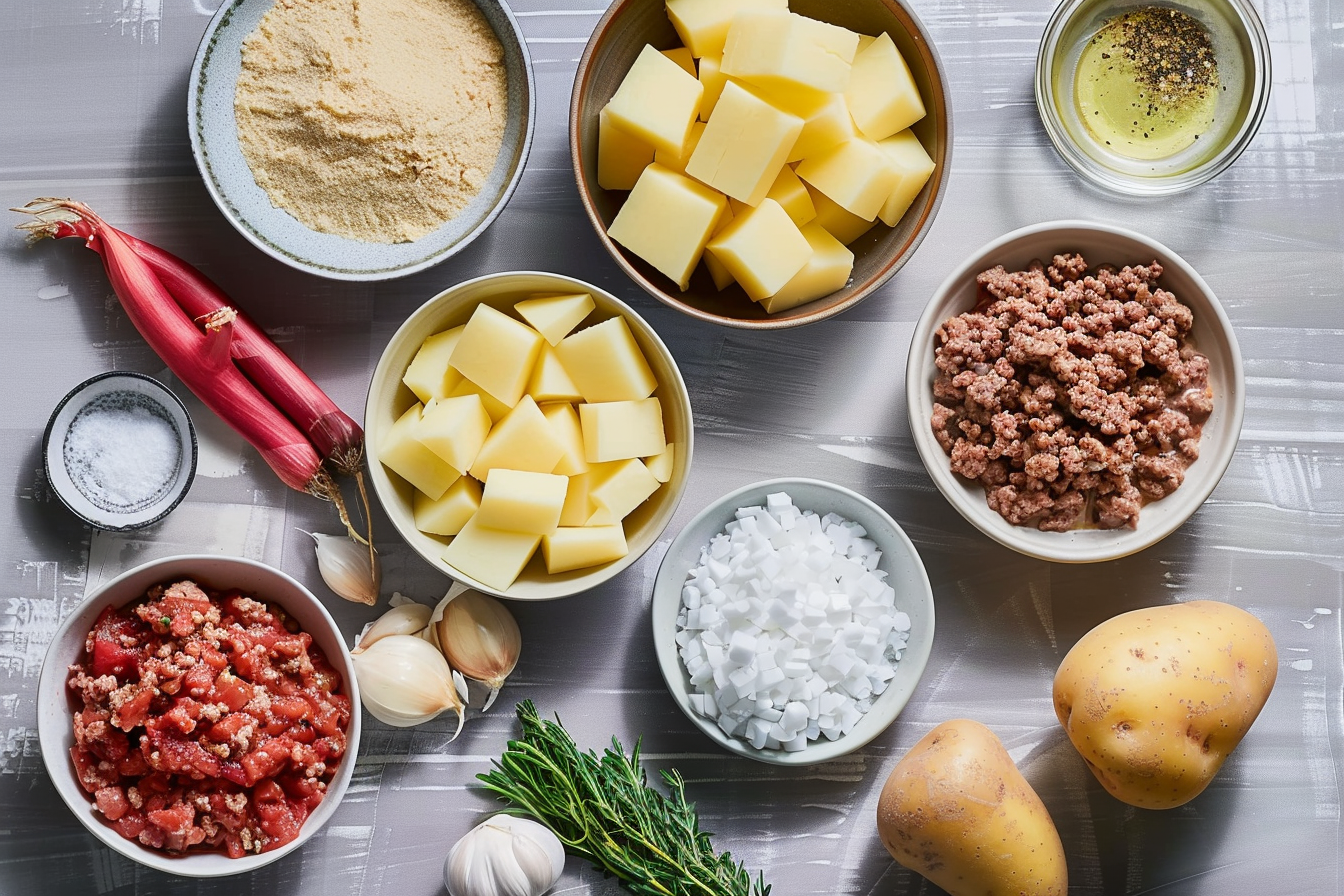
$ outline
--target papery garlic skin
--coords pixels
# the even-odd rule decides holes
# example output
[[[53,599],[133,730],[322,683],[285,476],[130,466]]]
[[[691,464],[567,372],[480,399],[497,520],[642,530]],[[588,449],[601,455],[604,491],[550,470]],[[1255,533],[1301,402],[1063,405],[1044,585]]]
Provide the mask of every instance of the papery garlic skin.
[[[541,896],[554,885],[563,872],[565,860],[563,844],[550,829],[532,819],[500,814],[479,824],[460,839],[449,852],[444,869],[445,884],[451,896]]]
[[[368,626],[362,633],[358,643],[351,653],[358,654],[366,650],[375,642],[391,635],[416,635],[425,629],[429,624],[432,608],[419,603],[404,603],[389,610]]]
[[[493,597],[471,589],[452,590],[435,608],[431,616],[430,642],[437,644],[452,667],[466,677],[483,683],[491,689],[482,712],[490,707],[507,677],[516,666],[521,650],[521,632],[515,619],[504,603]]]
[[[379,720],[394,727],[408,727],[426,722],[451,709],[458,714],[458,727],[453,737],[460,733],[464,719],[464,706],[453,683],[452,672],[442,654],[425,640],[409,634],[393,634],[376,640],[360,653],[351,653],[363,707]]]
[[[320,575],[331,590],[344,599],[372,606],[377,602],[381,583],[380,566],[375,563],[369,546],[359,544],[347,536],[335,536],[318,533],[306,533],[312,537],[316,544],[316,556]]]

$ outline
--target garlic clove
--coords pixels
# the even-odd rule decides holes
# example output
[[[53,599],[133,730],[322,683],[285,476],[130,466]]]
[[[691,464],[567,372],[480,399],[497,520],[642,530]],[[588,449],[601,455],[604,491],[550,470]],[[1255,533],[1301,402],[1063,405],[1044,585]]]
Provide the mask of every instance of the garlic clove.
[[[432,609],[424,604],[412,603],[404,603],[391,609],[365,628],[356,646],[350,653],[355,654],[361,653],[378,640],[393,634],[416,635],[428,626]]]
[[[452,739],[459,735],[465,719],[465,708],[454,685],[451,670],[441,653],[421,638],[407,634],[392,634],[377,640],[352,657],[364,707],[377,719],[395,727],[408,727],[426,722],[451,709],[457,713],[459,723]]]
[[[347,536],[333,536],[320,533],[306,533],[315,540],[318,567],[321,576],[331,590],[344,599],[372,606],[377,602],[380,586],[380,568],[374,559],[368,546],[359,544]]]
[[[463,589],[444,598],[431,614],[432,641],[437,644],[452,667],[468,678],[486,684],[492,692],[485,705],[488,709],[507,677],[517,665],[521,647],[521,633],[515,618],[500,600],[471,589]]]
[[[445,884],[451,896],[540,896],[553,886],[563,872],[565,859],[563,844],[551,830],[531,819],[500,813],[479,824],[460,839],[449,852],[444,869]]]

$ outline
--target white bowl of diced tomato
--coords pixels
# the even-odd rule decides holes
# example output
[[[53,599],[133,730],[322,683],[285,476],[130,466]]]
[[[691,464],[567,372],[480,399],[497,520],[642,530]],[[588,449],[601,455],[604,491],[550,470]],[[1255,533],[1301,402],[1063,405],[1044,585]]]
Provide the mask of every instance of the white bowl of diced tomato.
[[[360,703],[350,657],[338,628],[319,600],[295,579],[265,564],[237,557],[194,555],[157,559],[126,572],[95,590],[61,625],[49,646],[38,685],[38,728],[43,760],[57,791],[81,823],[106,846],[145,866],[187,877],[214,877],[246,872],[281,858],[313,836],[335,811],[351,777],[360,731]]]

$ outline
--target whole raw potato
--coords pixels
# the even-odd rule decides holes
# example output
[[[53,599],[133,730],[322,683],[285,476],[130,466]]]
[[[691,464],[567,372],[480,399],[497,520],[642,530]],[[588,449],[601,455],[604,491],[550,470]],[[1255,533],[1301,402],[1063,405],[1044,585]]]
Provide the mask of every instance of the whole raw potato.
[[[892,770],[882,790],[877,808],[877,826],[882,843],[898,863],[922,875],[953,896],[1064,896],[1067,892],[1067,867],[1060,837],[1043,803],[1019,771],[994,732],[976,721],[961,719],[941,723],[915,745]]]
[[[1202,600],[1123,613],[1093,628],[1067,653],[1056,674],[1053,691],[1055,711],[1070,739],[1100,783],[1115,797],[1135,807],[1159,809],[1180,806],[1195,797],[1206,787],[1251,726],[1270,695],[1277,675],[1277,652],[1269,631],[1258,619],[1242,609],[1217,601]]]

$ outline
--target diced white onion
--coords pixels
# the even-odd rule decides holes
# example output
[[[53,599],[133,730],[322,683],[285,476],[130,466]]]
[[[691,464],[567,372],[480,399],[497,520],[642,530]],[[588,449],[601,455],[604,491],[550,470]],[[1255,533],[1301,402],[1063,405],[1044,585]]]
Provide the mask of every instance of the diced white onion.
[[[911,619],[896,607],[896,595],[879,566],[881,553],[863,527],[836,514],[800,510],[785,492],[768,495],[764,506],[739,507],[733,520],[702,549],[696,566],[688,572],[677,624],[678,650],[695,691],[692,710],[715,721],[728,736],[744,739],[756,748],[797,751],[823,736],[832,741],[853,728],[894,676],[894,669],[909,639]]]

